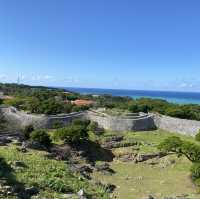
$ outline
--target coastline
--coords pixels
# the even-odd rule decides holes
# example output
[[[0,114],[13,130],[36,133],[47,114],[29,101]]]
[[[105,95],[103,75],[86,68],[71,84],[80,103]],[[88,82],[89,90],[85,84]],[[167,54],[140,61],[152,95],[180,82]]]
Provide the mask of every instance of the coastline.
[[[68,87],[62,87],[65,89],[70,91],[77,92],[83,94],[89,94],[100,95],[107,94],[115,96],[120,96],[124,97],[126,96],[130,97],[134,99],[145,97],[147,98],[160,99],[166,100],[166,101],[179,104],[200,104],[200,93],[196,92],[191,92],[171,91],[159,91],[139,90],[135,90],[115,89],[111,89],[91,88],[86,88]]]

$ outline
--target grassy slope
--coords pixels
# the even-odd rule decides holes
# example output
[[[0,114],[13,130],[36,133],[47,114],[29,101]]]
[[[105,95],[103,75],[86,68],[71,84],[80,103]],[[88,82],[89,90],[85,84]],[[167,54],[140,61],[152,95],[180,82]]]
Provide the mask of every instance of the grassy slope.
[[[165,157],[159,160],[159,164],[152,166],[145,162],[143,163],[135,164],[132,162],[125,162],[115,161],[111,164],[111,168],[115,170],[116,174],[112,176],[106,176],[99,173],[94,173],[94,178],[100,179],[105,183],[109,182],[118,186],[114,194],[117,198],[136,199],[140,199],[151,194],[155,196],[159,199],[165,196],[173,196],[185,194],[190,194],[189,198],[200,198],[200,196],[195,194],[197,191],[190,179],[190,169],[191,163],[187,159],[183,157],[178,159],[175,155]],[[140,147],[139,153],[149,153],[158,151],[156,146],[164,139],[172,135],[176,135],[178,134],[169,134],[168,132],[160,130],[155,131],[143,132],[131,132],[124,134],[126,140],[137,140],[143,143]],[[126,147],[124,148],[115,149],[112,151],[116,154],[120,153],[120,154],[129,152],[134,151],[132,147]],[[185,136],[177,135],[183,139],[195,142],[193,138]],[[175,161],[175,164],[166,164],[171,160]],[[163,165],[167,165],[164,167],[163,169]]]
[[[191,199],[193,198],[198,199],[200,196],[195,194],[197,191],[190,179],[190,169],[191,163],[183,157],[178,159],[176,156],[168,156],[159,160],[159,164],[153,166],[146,163],[147,162],[136,164],[132,162],[121,162],[116,160],[111,163],[111,168],[117,172],[111,176],[104,175],[98,172],[93,174],[94,180],[99,181],[99,180],[106,184],[107,183],[115,184],[117,188],[114,193],[115,196],[120,199],[126,198],[127,199],[140,199],[150,194],[154,195],[158,199],[162,198],[164,196],[171,196],[176,195],[189,194]],[[58,198],[64,198],[62,191],[62,189],[71,191],[75,193],[82,188],[93,198],[101,199],[108,198],[108,197],[103,189],[84,180],[80,180],[79,176],[72,175],[69,170],[67,164],[62,161],[51,160],[45,157],[46,152],[31,150],[27,153],[22,153],[16,150],[16,146],[10,145],[7,147],[0,146],[0,157],[4,157],[7,163],[11,163],[15,161],[23,161],[27,167],[19,170],[15,170],[7,175],[10,178],[14,178],[17,182],[25,184],[25,187],[36,186],[40,187],[40,195],[36,198],[46,198],[51,199]],[[139,153],[145,153],[156,152],[157,150],[156,146],[164,139],[172,135],[165,131],[157,130],[158,131],[140,132],[132,132],[124,133],[125,138],[125,142],[135,141],[136,140],[143,143],[140,147]],[[133,147],[123,147],[125,148],[114,149],[112,153],[119,154],[134,152]],[[177,135],[183,139],[195,142],[193,138]],[[169,164],[163,168],[163,165],[171,160],[175,160],[176,164]],[[105,139],[105,137],[116,134],[112,132],[107,132],[101,139]],[[10,199],[14,199],[16,197],[7,197]]]
[[[25,163],[26,167],[22,169],[18,170],[15,169],[12,173],[7,173],[8,178],[14,178],[14,180],[20,183],[24,183],[25,187],[29,187],[33,185],[40,187],[40,195],[36,198],[49,198],[47,199],[63,198],[62,189],[65,193],[67,190],[77,193],[82,187],[87,193],[87,194],[92,196],[92,198],[107,198],[106,194],[101,188],[94,185],[89,184],[88,181],[78,179],[79,176],[75,176],[71,174],[68,168],[68,165],[61,161],[51,160],[45,157],[45,152],[38,151],[32,150],[25,154],[17,151],[15,146],[11,145],[7,147],[0,147],[0,157],[4,157],[7,163],[11,163],[15,161],[22,161]],[[14,197],[7,197],[12,199],[16,197]]]

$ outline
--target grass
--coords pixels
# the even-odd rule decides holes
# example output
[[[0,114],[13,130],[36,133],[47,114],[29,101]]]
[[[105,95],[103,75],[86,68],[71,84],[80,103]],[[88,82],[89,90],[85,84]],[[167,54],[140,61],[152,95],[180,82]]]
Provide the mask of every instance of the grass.
[[[152,194],[155,198],[160,199],[167,196],[169,197],[182,195],[187,193],[189,199],[199,199],[200,197],[197,193],[197,189],[192,182],[190,178],[190,172],[191,162],[184,157],[179,158],[175,155],[171,155],[162,158],[158,160],[156,159],[152,160],[157,162],[157,164],[153,165],[148,164],[148,161],[146,162],[136,164],[132,162],[121,162],[117,160],[114,161],[110,164],[112,169],[117,173],[111,176],[104,175],[99,172],[94,173],[93,177],[100,180],[104,183],[108,183],[115,184],[117,187],[113,195],[120,199],[124,198],[129,199],[140,199]],[[147,153],[158,152],[157,145],[166,138],[170,136],[175,135],[181,137],[181,139],[186,140],[197,143],[192,137],[181,135],[175,133],[171,133],[161,130],[155,130],[157,131],[139,132],[129,132],[118,134],[119,135],[124,135],[124,142],[131,141],[137,141],[142,144],[139,147],[139,153]],[[123,147],[121,148],[113,149],[113,153],[119,156],[123,154],[133,153],[135,147]],[[114,134],[111,132],[106,132],[105,137]],[[174,161],[175,163],[171,165],[170,161]]]
[[[85,180],[80,179],[78,175],[74,175],[70,172],[67,164],[62,161],[51,160],[46,157],[46,153],[44,152],[33,150],[25,154],[17,151],[15,146],[11,145],[6,147],[0,147],[0,157],[4,157],[4,158],[7,163],[11,163],[15,161],[21,161],[27,166],[23,168],[13,171],[12,176],[14,176],[16,181],[21,183],[25,185],[25,187],[35,186],[40,189],[40,193],[37,198],[59,199],[64,197],[64,193],[72,192],[77,193],[82,187],[89,197],[106,199],[108,196],[102,188],[92,184]],[[7,197],[10,199],[13,199],[17,197]]]
[[[191,163],[184,157],[178,158],[174,155],[164,157],[158,160],[156,159],[136,164],[132,162],[123,162],[116,160],[109,163],[111,167],[116,173],[111,176],[96,172],[92,173],[93,181],[84,180],[77,174],[72,174],[69,169],[69,165],[63,161],[59,161],[46,158],[47,152],[34,150],[30,150],[26,153],[19,152],[14,145],[0,146],[0,157],[5,158],[6,169],[2,170],[0,164],[0,181],[2,177],[7,180],[9,184],[15,183],[19,183],[26,187],[34,186],[39,188],[40,192],[38,196],[32,198],[44,199],[42,198],[55,199],[61,199],[65,197],[64,194],[69,192],[76,193],[83,188],[89,198],[96,199],[107,199],[109,196],[102,187],[94,184],[95,181],[100,181],[104,184],[110,183],[116,185],[117,187],[113,194],[118,199],[140,199],[152,194],[157,199],[161,199],[165,196],[175,196],[187,194],[189,199],[199,199],[200,197],[197,193],[197,189],[191,181],[190,176],[190,171]],[[157,130],[155,131],[114,133],[116,132],[106,131],[104,135],[99,136],[89,133],[91,140],[102,142],[107,138],[114,135],[123,135],[125,139],[121,142],[127,143],[136,142],[141,143],[136,146],[123,147],[114,149],[111,151],[117,156],[138,152],[139,153],[147,153],[158,152],[157,145],[166,138],[173,135],[181,137],[182,139],[197,143],[192,137],[171,133],[161,130]],[[90,145],[93,147],[96,157],[96,163],[100,163],[104,160],[102,151],[97,146]],[[9,167],[14,161],[21,161],[25,164],[25,168],[10,170]],[[6,199],[13,199],[18,197],[10,196]],[[149,163],[152,161],[156,162],[155,166]],[[170,164],[173,160],[174,164]],[[52,137],[53,132],[50,133]],[[56,144],[63,144],[59,142]]]

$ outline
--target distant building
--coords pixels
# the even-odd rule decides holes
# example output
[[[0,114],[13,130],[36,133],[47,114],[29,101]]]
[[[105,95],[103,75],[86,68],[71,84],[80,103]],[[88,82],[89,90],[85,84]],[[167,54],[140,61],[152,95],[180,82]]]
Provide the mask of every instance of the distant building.
[[[74,101],[71,101],[71,103],[76,105],[79,106],[84,106],[91,105],[95,104],[95,101],[89,100],[78,99]]]
[[[13,99],[15,97],[9,96],[4,95],[4,93],[2,92],[0,92],[0,99],[4,100],[9,99]]]

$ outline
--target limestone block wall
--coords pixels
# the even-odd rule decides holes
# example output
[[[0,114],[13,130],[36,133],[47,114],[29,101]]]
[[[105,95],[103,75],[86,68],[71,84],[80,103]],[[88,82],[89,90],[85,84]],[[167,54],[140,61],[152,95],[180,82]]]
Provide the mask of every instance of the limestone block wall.
[[[59,122],[65,126],[70,124],[73,120],[78,119],[88,119],[92,121],[96,121],[100,126],[106,129],[110,129],[114,131],[138,131],[155,129],[156,127],[162,129],[172,132],[176,132],[182,134],[194,136],[200,129],[200,121],[189,120],[170,117],[162,115],[157,114],[141,115],[138,117],[130,117],[132,116],[125,117],[121,117],[111,116],[93,111],[89,111],[76,113],[57,115],[45,116],[47,115],[39,115],[29,114],[17,110],[13,107],[0,107],[0,113],[8,123],[8,129],[20,129],[27,125],[32,124],[37,128],[52,128],[55,122]]]
[[[131,118],[126,118],[110,116],[103,115],[90,111],[88,111],[86,115],[87,119],[94,121],[98,123],[100,127],[102,127],[106,129],[110,129],[114,131],[138,131],[155,129],[155,126],[154,121],[151,115],[145,116],[147,117],[142,116],[141,118],[135,118],[137,119]]]
[[[176,118],[171,117],[157,114],[154,115],[154,120],[155,124],[158,128],[166,130],[172,132],[176,132],[182,134],[194,136],[200,129],[200,121],[189,120]]]
[[[54,115],[48,116],[44,115],[32,114],[28,114],[24,112],[16,110],[14,107],[9,107],[5,108],[1,108],[1,114],[3,114],[4,118],[7,122],[10,129],[20,129],[26,126],[31,124],[37,128],[52,128],[53,124],[55,124],[55,122],[59,122],[65,126],[69,124],[75,119],[80,119],[84,118],[84,113],[80,112],[81,113],[75,113],[59,115]]]

